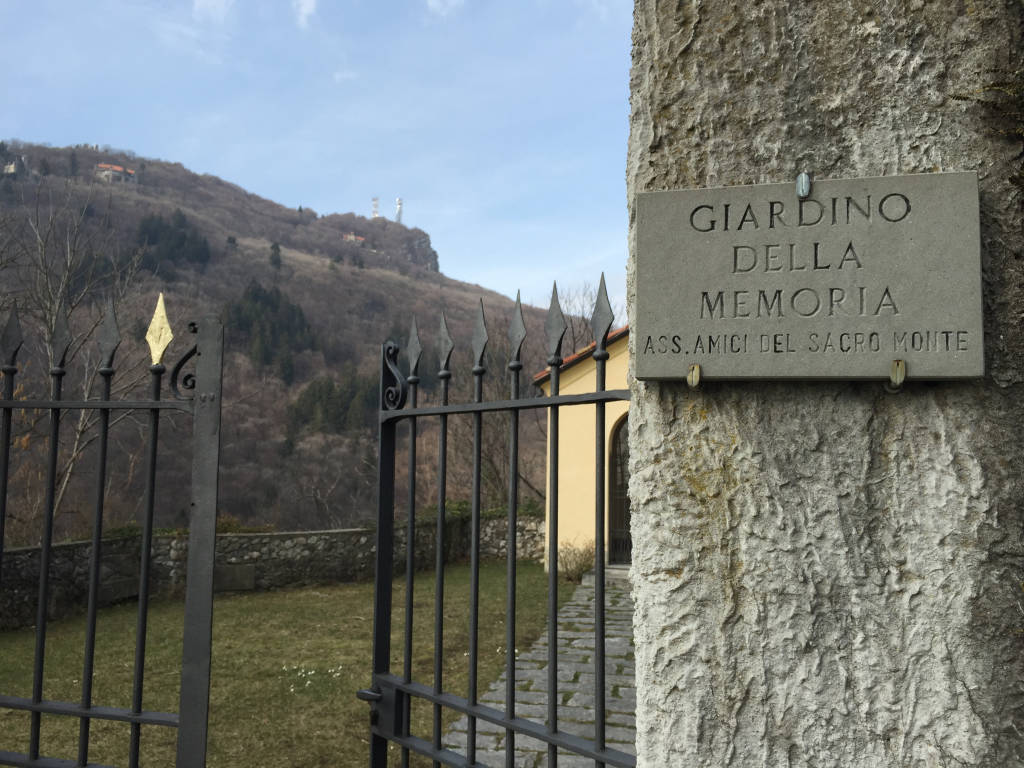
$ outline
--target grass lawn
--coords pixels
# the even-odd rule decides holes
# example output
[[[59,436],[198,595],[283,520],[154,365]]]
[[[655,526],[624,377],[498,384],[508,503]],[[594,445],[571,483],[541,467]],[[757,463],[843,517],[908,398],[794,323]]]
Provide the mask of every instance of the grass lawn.
[[[209,766],[361,766],[367,763],[368,705],[355,699],[355,691],[370,683],[373,584],[361,583],[220,596],[215,600]],[[136,609],[135,603],[106,608],[100,613],[93,701],[98,705],[129,706],[131,694]],[[183,605],[177,601],[160,601],[150,607],[144,709],[177,712]],[[447,570],[445,594],[445,689],[465,696],[468,671],[469,568],[458,564]],[[500,675],[504,665],[505,611],[505,563],[487,562],[481,568],[479,690]],[[76,702],[80,697],[84,616],[51,623],[48,630],[44,698]],[[544,631],[547,581],[540,564],[524,562],[519,565],[517,645],[521,650]],[[31,696],[34,632],[25,630],[0,634],[0,693]],[[434,578],[430,572],[417,574],[415,593],[414,680],[432,684]],[[128,725],[93,721],[89,760],[121,766],[127,764]],[[78,719],[57,716],[42,717],[42,754],[73,759],[77,752]],[[143,766],[173,766],[176,730],[151,726],[142,731]],[[0,709],[0,749],[27,751],[29,714]],[[395,581],[392,669],[401,674],[404,582]],[[414,731],[428,737],[429,725],[417,721],[414,709]],[[419,713],[427,716],[430,707],[419,707]],[[567,597],[572,584],[559,589]]]

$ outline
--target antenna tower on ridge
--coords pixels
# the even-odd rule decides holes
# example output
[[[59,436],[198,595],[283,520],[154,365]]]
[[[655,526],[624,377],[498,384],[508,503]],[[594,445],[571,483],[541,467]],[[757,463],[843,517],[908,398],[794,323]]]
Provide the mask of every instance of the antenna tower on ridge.
[[[403,202],[401,196],[396,199],[396,206],[395,219],[396,223],[401,224],[402,216],[402,212]]]
[[[379,218],[379,197],[372,197],[372,218]]]

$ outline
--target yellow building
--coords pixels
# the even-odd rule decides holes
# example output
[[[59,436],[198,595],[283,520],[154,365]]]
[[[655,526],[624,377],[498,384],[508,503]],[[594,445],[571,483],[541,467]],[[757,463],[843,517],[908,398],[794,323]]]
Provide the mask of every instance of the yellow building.
[[[590,405],[562,406],[559,410],[558,540],[560,545],[570,544],[580,548],[594,543],[595,534],[596,489],[595,452],[595,405]],[[605,526],[606,562],[610,564],[628,564],[631,558],[630,519],[628,493],[628,438],[627,423],[628,401],[615,401],[605,404]],[[596,365],[593,359],[594,344],[564,360],[559,373],[559,395],[590,394],[596,390]],[[606,347],[609,357],[606,366],[606,390],[627,389],[628,351],[628,326],[609,333]],[[550,372],[545,370],[534,377],[534,382],[550,395]],[[550,499],[545,512],[550,516]]]

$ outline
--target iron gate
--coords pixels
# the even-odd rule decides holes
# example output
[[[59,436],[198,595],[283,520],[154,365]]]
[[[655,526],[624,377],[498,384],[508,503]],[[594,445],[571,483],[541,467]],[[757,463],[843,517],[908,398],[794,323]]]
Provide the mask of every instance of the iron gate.
[[[9,470],[12,444],[12,420],[15,412],[44,412],[48,418],[47,461],[40,551],[31,698],[0,694],[0,707],[30,713],[26,753],[0,750],[0,765],[51,768],[76,766],[103,767],[89,759],[91,721],[115,721],[129,723],[129,766],[138,767],[142,726],[177,727],[177,768],[202,768],[206,763],[211,643],[214,557],[220,437],[223,328],[215,317],[188,326],[197,341],[171,370],[169,385],[174,397],[162,400],[161,391],[167,370],[160,361],[172,337],[161,296],[147,335],[153,364],[149,368],[149,398],[142,400],[111,400],[111,384],[115,376],[114,359],[121,337],[111,306],[99,331],[101,397],[89,401],[62,398],[67,354],[72,340],[65,313],[60,310],[50,342],[49,399],[15,399],[15,381],[19,371],[16,357],[24,340],[16,311],[12,311],[0,336],[0,370],[4,376],[0,407],[0,585],[2,589],[4,528],[7,515]],[[93,702],[93,671],[101,569],[107,450],[111,414],[128,410],[147,414],[146,473],[140,548],[136,640],[130,707],[98,706]],[[88,600],[80,701],[50,701],[43,696],[55,505],[62,413],[86,409],[98,412],[91,550],[88,571]],[[193,417],[192,482],[179,714],[148,711],[143,707],[148,607],[151,583],[150,560],[156,490],[158,428],[164,412],[181,412]],[[42,716],[65,716],[79,720],[77,756],[46,756],[41,737]],[[195,373],[183,373],[183,367],[195,357]]]
[[[411,752],[428,757],[436,765],[473,766],[477,764],[476,721],[486,721],[505,729],[505,766],[514,766],[517,733],[547,743],[548,766],[557,766],[559,749],[594,760],[595,765],[635,766],[634,756],[607,747],[605,739],[605,403],[629,398],[628,390],[605,391],[606,344],[613,317],[602,276],[591,324],[595,340],[596,387],[592,395],[559,395],[559,372],[563,362],[561,350],[567,326],[555,288],[545,325],[550,383],[549,396],[522,399],[520,390],[521,352],[526,330],[518,297],[510,328],[509,400],[483,402],[484,353],[488,341],[482,301],[472,342],[473,399],[467,404],[449,404],[450,360],[453,345],[442,313],[439,349],[440,405],[419,408],[417,394],[419,361],[422,349],[414,321],[406,351],[411,369],[404,377],[398,367],[399,346],[390,340],[382,346],[379,424],[379,475],[372,685],[357,695],[371,704],[370,768],[387,768],[389,742],[399,746],[402,767],[408,766]],[[591,406],[596,410],[595,599],[595,634],[594,673],[595,727],[590,739],[559,730],[558,661],[558,467],[559,409],[571,406]],[[517,717],[515,692],[516,548],[520,411],[541,408],[548,410],[548,613],[547,714],[544,723]],[[481,434],[484,417],[500,413],[510,414],[509,460],[505,669],[506,686],[504,710],[483,705],[478,702],[478,631],[480,528]],[[445,521],[449,415],[471,414],[473,429],[472,490],[470,528],[470,600],[468,689],[464,697],[446,690],[442,676]],[[433,679],[429,685],[412,679],[412,630],[415,553],[416,446],[417,420],[438,419],[438,487],[433,660]],[[409,424],[409,512],[407,517],[405,579],[405,612],[402,673],[397,675],[390,670],[394,543],[396,429],[402,421]],[[447,708],[468,717],[467,747],[465,756],[443,746],[442,713]],[[432,739],[410,733],[410,712],[412,699],[429,702],[433,709]]]

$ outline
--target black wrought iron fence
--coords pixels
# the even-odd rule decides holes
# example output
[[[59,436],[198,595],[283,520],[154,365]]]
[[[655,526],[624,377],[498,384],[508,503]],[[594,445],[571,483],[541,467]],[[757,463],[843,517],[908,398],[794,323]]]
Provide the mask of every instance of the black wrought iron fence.
[[[411,365],[407,376],[398,367],[399,345],[390,341],[382,346],[379,424],[379,489],[372,684],[358,695],[371,704],[370,764],[374,768],[387,768],[389,743],[399,746],[402,767],[408,766],[412,754],[424,755],[436,765],[478,766],[477,723],[483,720],[504,729],[505,766],[515,765],[517,734],[545,742],[549,767],[557,765],[559,749],[594,760],[594,765],[635,766],[635,757],[606,745],[605,576],[605,404],[630,398],[628,390],[606,391],[607,340],[613,317],[602,277],[593,317],[595,376],[593,393],[561,396],[559,389],[563,339],[568,328],[555,289],[545,325],[550,384],[547,397],[521,398],[521,350],[527,332],[518,300],[508,333],[510,344],[508,400],[483,401],[484,355],[488,340],[482,302],[473,337],[472,402],[456,404],[449,403],[450,359],[454,345],[442,314],[439,343],[440,404],[420,408],[417,391],[421,346],[415,323],[406,350]],[[589,406],[595,410],[595,526],[594,733],[589,737],[574,735],[559,729],[558,586],[559,410],[571,406]],[[528,409],[548,410],[548,526],[547,535],[548,603],[547,716],[543,723],[516,715],[516,539],[519,484],[519,414]],[[433,679],[427,683],[413,679],[413,598],[416,564],[412,549],[406,551],[402,671],[397,674],[390,669],[394,546],[396,431],[402,421],[410,425],[407,541],[415,540],[416,464],[417,421],[437,418],[439,436],[437,474],[438,495],[433,654]],[[506,413],[510,416],[509,449],[505,689],[504,710],[479,703],[478,665],[481,480],[481,430],[486,417]],[[470,572],[470,614],[468,645],[468,688],[464,696],[446,690],[443,674],[446,482],[448,474],[448,416],[468,413],[473,428]],[[468,717],[468,735],[465,755],[444,747],[443,725],[445,708]],[[411,733],[411,701],[427,701],[433,710],[431,738]]]
[[[220,437],[223,328],[213,317],[189,326],[196,342],[169,372],[170,397],[162,397],[168,371],[161,361],[173,336],[160,298],[147,337],[151,354],[148,398],[139,400],[111,400],[111,387],[118,373],[114,363],[121,336],[111,307],[99,332],[100,396],[89,400],[64,399],[66,359],[72,340],[66,316],[60,315],[50,341],[49,397],[41,399],[14,398],[20,371],[17,358],[24,340],[16,310],[11,312],[0,336],[0,371],[4,375],[0,408],[0,592],[3,588],[3,545],[8,509],[13,430],[17,416],[43,412],[46,418],[45,497],[39,533],[40,547],[31,697],[19,697],[0,690],[0,708],[30,713],[25,752],[0,750],[0,765],[51,768],[70,766],[101,767],[90,759],[90,731],[93,721],[128,722],[128,757],[131,768],[138,767],[143,726],[177,728],[177,767],[205,767],[209,694],[214,556]],[[96,628],[103,555],[102,547],[111,413],[130,410],[146,416],[145,480],[131,700],[123,706],[98,706],[93,699]],[[95,474],[81,694],[77,701],[56,701],[45,698],[51,567],[62,415],[84,409],[97,412]],[[179,714],[146,710],[144,685],[150,589],[150,559],[158,474],[158,434],[162,416],[170,411],[192,416],[193,438],[192,485]],[[40,732],[44,716],[75,718],[80,722],[76,755],[49,755]],[[185,365],[195,358],[195,373],[185,372]]]

